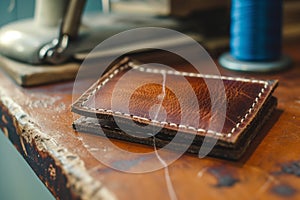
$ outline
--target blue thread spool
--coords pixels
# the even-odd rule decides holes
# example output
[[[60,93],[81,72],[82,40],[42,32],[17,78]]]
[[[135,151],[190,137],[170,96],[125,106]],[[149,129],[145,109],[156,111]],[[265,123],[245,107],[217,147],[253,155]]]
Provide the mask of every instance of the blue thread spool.
[[[220,63],[223,67],[235,70],[243,71],[264,72],[278,70],[285,68],[291,63],[290,59],[286,56],[282,55],[282,0],[232,0],[231,13],[231,25],[230,32],[231,36],[230,41],[230,53],[226,53],[220,57]]]

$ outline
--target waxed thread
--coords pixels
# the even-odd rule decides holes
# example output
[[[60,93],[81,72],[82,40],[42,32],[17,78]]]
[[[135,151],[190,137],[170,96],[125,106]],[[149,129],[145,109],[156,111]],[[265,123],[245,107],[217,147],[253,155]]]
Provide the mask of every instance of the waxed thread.
[[[282,31],[282,0],[232,0],[231,15],[231,25],[230,30],[231,34],[230,43],[230,50],[232,57],[238,60],[247,61],[272,61],[280,59],[281,55]]]

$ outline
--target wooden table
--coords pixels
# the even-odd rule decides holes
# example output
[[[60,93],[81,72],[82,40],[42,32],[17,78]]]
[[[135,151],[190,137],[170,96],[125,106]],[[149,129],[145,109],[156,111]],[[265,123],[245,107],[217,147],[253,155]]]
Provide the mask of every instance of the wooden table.
[[[5,134],[56,198],[65,199],[73,198],[78,199],[169,199],[169,195],[165,177],[165,170],[141,174],[130,174],[117,171],[106,166],[92,156],[91,151],[107,152],[115,150],[107,148],[102,137],[89,134],[75,132],[72,128],[73,115],[70,111],[70,106],[72,102],[72,92],[73,82],[69,82],[30,88],[23,88],[18,86],[4,73],[0,71],[0,111],[1,115],[0,126]],[[243,76],[265,79],[279,79],[280,83],[274,94],[279,100],[278,108],[253,143],[245,156],[239,161],[229,161],[208,157],[200,159],[192,155],[185,155],[169,166],[169,176],[178,199],[265,199],[269,198],[278,199],[289,197],[295,199],[300,199],[300,43],[285,45],[284,52],[292,57],[294,63],[292,68],[280,73],[268,75],[244,74],[220,69],[224,75]],[[144,152],[154,149],[150,147],[118,141],[114,141],[115,144],[124,149],[136,152]],[[91,149],[87,143],[99,144],[99,148]],[[130,167],[139,161],[131,161],[126,163]]]

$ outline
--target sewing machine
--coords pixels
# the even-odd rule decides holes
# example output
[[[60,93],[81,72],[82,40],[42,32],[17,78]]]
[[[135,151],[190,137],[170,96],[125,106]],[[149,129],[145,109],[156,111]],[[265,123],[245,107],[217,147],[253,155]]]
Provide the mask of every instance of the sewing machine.
[[[184,20],[175,18],[179,16],[183,17],[188,15],[197,9],[206,9],[210,6],[223,6],[227,3],[215,3],[218,1],[208,1],[205,3],[195,3],[195,1],[188,1],[183,8],[179,8],[180,3],[177,1],[171,1],[163,0],[143,2],[143,6],[139,1],[135,1],[110,3],[109,1],[103,1],[103,6],[104,14],[94,14],[82,17],[83,10],[86,2],[85,0],[36,0],[35,14],[34,19],[18,21],[3,27],[0,33],[0,43],[1,53],[6,56],[22,62],[33,64],[41,64],[45,63],[60,64],[65,62],[71,57],[80,52],[89,51],[106,38],[110,36],[132,28],[148,26],[156,26],[170,28],[188,32],[196,37],[197,40],[201,40],[201,35],[198,27],[196,21],[184,18]],[[111,12],[111,9],[116,10],[116,12]],[[130,15],[128,12],[135,13]],[[141,10],[144,14],[139,13]],[[213,2],[208,4],[207,2]]]

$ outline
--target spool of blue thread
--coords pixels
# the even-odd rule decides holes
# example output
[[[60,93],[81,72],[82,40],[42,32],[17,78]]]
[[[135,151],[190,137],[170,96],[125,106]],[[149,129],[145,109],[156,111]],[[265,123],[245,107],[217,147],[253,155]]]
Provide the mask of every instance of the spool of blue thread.
[[[231,13],[230,42],[230,53],[226,53],[220,57],[220,63],[223,67],[235,70],[241,71],[264,72],[280,70],[289,66],[291,62],[289,57],[282,55],[282,0],[232,0]]]

